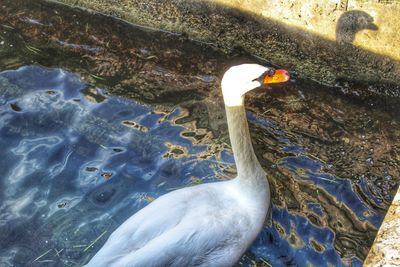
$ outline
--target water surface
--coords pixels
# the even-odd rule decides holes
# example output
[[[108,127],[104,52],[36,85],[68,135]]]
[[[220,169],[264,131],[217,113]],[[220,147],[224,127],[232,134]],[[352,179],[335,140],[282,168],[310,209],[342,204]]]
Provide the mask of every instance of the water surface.
[[[196,144],[194,136],[199,133],[178,122],[185,116],[185,109],[177,106],[167,113],[150,106],[120,97],[109,96],[100,89],[91,87],[78,75],[59,69],[50,69],[38,66],[27,66],[14,70],[0,72],[1,111],[0,118],[2,186],[0,213],[1,254],[0,260],[4,266],[74,266],[84,263],[98,250],[115,228],[131,215],[159,196],[177,188],[208,182],[230,179],[234,173],[233,158],[228,144],[219,144],[213,140],[208,144]],[[278,145],[278,150],[293,155],[280,158],[273,170],[279,170],[280,176],[276,174],[269,177],[274,185],[282,180],[289,180],[300,189],[294,199],[300,199],[301,209],[296,210],[287,203],[285,207],[274,203],[270,220],[246,256],[242,259],[241,264],[248,265],[252,262],[267,262],[275,266],[302,266],[306,263],[322,266],[361,265],[362,251],[358,246],[363,243],[371,228],[375,232],[383,216],[364,200],[360,191],[379,203],[367,187],[342,177],[338,177],[325,171],[323,163],[306,155],[305,148],[291,142],[288,135],[273,122],[249,112],[248,117],[251,127],[267,134],[273,134]],[[273,191],[278,195],[279,186]],[[336,228],[332,224],[344,224]],[[342,242],[343,246],[339,247],[337,241]],[[352,251],[349,255],[346,247]]]

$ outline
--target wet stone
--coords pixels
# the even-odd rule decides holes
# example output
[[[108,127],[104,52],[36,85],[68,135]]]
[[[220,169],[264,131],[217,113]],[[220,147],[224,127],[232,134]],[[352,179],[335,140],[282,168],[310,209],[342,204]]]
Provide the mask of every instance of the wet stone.
[[[321,253],[322,252],[326,249],[322,244],[317,241],[313,239],[310,239],[310,244],[312,248],[316,250],[316,251]]]
[[[64,208],[67,204],[67,202],[59,202],[57,205],[57,207],[61,209],[62,208]]]
[[[105,179],[106,179],[106,180],[111,178],[113,174],[112,172],[104,172],[100,174],[102,175],[101,176]]]
[[[14,111],[18,112],[22,111],[22,108],[16,103],[11,103],[10,106]]]
[[[88,172],[94,172],[98,170],[98,168],[94,167],[86,167],[85,171],[86,170]]]

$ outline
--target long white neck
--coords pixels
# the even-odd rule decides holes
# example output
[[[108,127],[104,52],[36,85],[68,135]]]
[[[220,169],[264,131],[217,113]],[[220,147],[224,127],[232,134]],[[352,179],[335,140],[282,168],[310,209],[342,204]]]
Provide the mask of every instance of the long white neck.
[[[225,105],[229,134],[230,138],[238,175],[236,179],[240,185],[248,189],[253,193],[257,192],[262,193],[269,192],[269,186],[264,172],[254,152],[250,135],[243,101],[240,101],[241,103],[234,106]]]
[[[264,172],[255,154],[252,146],[244,104],[244,97],[247,92],[261,86],[260,78],[269,69],[263,66],[255,64],[241,64],[243,65],[233,66],[226,71],[221,81],[221,87],[226,110],[229,134],[233,151],[238,174],[237,178],[233,180],[234,184],[238,185],[237,189],[245,196],[259,203],[269,203],[270,192],[269,191],[269,185]]]

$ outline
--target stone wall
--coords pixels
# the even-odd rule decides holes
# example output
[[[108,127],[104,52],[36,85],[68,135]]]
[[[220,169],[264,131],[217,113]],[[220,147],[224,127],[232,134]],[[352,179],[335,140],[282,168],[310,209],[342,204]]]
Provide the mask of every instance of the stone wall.
[[[344,80],[400,84],[400,35],[397,31],[400,27],[400,1],[327,0],[323,2],[314,0],[306,1],[295,0],[287,1],[245,0],[217,0],[211,1],[177,0],[162,1],[156,0],[57,0],[61,2],[87,8],[124,19],[135,24],[186,34],[190,38],[215,44],[224,49],[236,48],[241,49],[265,59],[273,64],[283,66],[300,74],[332,85]]]

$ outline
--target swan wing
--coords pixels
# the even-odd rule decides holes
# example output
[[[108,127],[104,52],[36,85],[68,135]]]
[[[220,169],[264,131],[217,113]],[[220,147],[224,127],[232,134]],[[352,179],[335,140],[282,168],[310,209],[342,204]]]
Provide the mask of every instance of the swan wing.
[[[130,217],[113,232],[103,246],[90,261],[86,266],[89,267],[98,267],[107,266],[128,254],[132,253],[146,245],[150,241],[157,237],[162,233],[167,231],[175,226],[180,222],[185,210],[185,207],[180,198],[174,197],[181,190],[177,190],[160,197]]]
[[[127,254],[116,261],[113,266],[155,266],[232,266],[245,251],[248,245],[254,238],[249,239],[247,234],[252,227],[250,222],[245,214],[239,213],[232,214],[230,211],[225,212],[218,207],[209,206],[207,211],[203,206],[187,215],[176,225],[163,232],[148,242],[142,248]]]
[[[221,189],[221,183],[186,188],[169,193],[156,200],[124,222],[110,237],[103,247],[90,262],[87,266],[116,266],[120,267],[127,266],[229,266],[234,264],[245,250],[249,243],[255,238],[246,233],[251,232],[252,227],[251,222],[244,210],[233,203],[234,199],[222,199]]]

